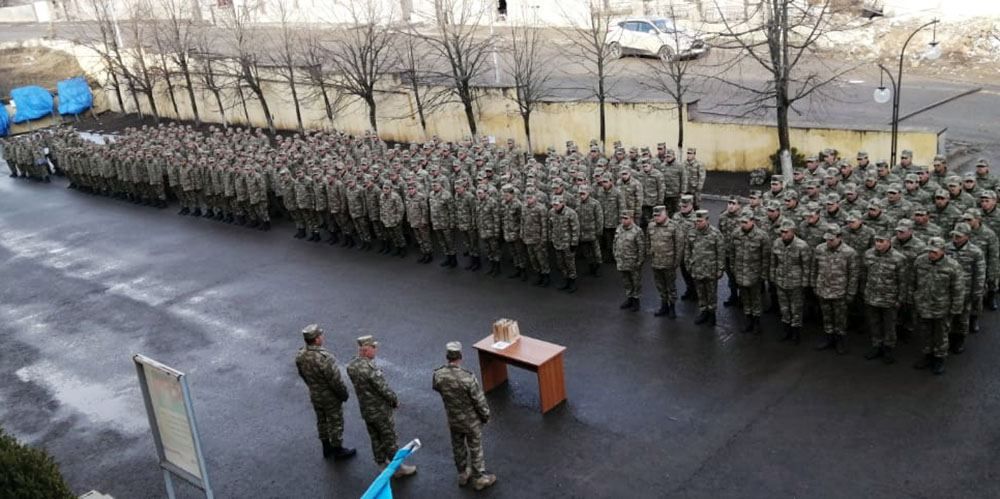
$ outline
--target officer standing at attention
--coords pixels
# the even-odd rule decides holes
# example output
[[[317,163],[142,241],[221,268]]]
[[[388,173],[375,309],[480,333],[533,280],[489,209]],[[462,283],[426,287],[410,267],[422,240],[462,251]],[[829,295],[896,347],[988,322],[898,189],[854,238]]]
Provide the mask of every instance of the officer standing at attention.
[[[356,453],[355,449],[342,447],[342,438],[344,426],[342,404],[349,399],[349,392],[342,379],[334,357],[323,346],[324,341],[323,330],[316,324],[312,324],[301,330],[306,345],[299,350],[295,361],[299,373],[309,389],[310,398],[316,414],[318,431],[322,444],[324,458],[331,456],[337,460],[353,457]]]

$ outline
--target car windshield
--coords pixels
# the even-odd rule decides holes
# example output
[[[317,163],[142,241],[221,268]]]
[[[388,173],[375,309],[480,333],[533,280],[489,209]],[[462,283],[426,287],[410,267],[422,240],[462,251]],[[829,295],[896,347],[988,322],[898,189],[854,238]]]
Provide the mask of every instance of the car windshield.
[[[666,32],[668,33],[673,31],[674,29],[673,23],[665,19],[658,19],[651,22],[656,26],[657,30],[658,29],[662,32]]]

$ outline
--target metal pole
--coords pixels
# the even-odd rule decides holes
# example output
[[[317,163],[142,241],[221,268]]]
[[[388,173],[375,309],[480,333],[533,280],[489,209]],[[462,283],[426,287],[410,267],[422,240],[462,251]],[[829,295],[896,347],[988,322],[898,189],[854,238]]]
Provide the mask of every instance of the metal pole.
[[[892,136],[891,161],[891,166],[895,166],[898,138],[898,132],[899,110],[901,99],[900,97],[902,85],[903,66],[906,48],[916,34],[927,27],[937,24],[940,21],[936,19],[919,27],[911,33],[904,43],[899,56],[897,77],[895,84],[897,88],[894,94],[893,105]]]
[[[883,65],[879,62],[878,66],[883,73],[889,78],[893,97],[893,106],[891,124],[892,129],[891,136],[891,153],[893,165],[889,165],[894,167],[896,150],[896,136],[898,121],[898,113],[896,97],[898,93],[897,84],[893,74]]]

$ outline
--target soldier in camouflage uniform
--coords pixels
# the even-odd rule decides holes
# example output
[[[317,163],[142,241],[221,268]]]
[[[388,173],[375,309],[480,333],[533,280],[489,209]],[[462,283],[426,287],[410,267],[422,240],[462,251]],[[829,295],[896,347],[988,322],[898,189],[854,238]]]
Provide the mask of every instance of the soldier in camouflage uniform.
[[[600,180],[600,187],[597,187],[593,195],[602,206],[604,223],[602,241],[602,252],[608,264],[613,260],[613,244],[617,228],[617,222],[619,214],[626,209],[624,197],[619,188],[612,182],[610,173],[604,173]]]
[[[761,333],[760,317],[763,311],[762,300],[764,281],[767,280],[770,267],[771,240],[765,231],[758,227],[751,211],[745,210],[739,215],[739,227],[734,229],[727,242],[727,259],[731,267],[732,277],[738,286],[746,321],[744,332],[757,334]]]
[[[461,367],[462,349],[460,342],[449,342],[446,346],[446,354],[447,364],[436,369],[433,375],[432,388],[440,394],[447,414],[454,459],[458,472],[458,484],[463,487],[471,480],[475,490],[481,490],[494,484],[496,480],[496,475],[487,473],[482,445],[482,426],[490,420],[491,414],[482,389],[473,373]]]
[[[526,269],[528,256],[524,243],[521,238],[524,207],[522,203],[515,195],[515,187],[511,184],[502,185],[502,199],[501,203],[502,217],[502,232],[503,238],[511,254],[515,269],[514,273],[508,276],[511,279],[519,277],[523,280],[527,280],[528,276]]]
[[[631,210],[638,215],[641,215],[642,204],[644,197],[644,192],[642,183],[632,176],[632,172],[630,168],[623,168],[620,172],[620,180],[618,185],[624,201],[624,209]]]
[[[986,262],[984,251],[970,241],[971,227],[966,222],[957,223],[951,233],[952,241],[945,249],[946,253],[959,264],[963,272],[963,283],[965,287],[963,306],[961,312],[953,315],[949,333],[949,342],[952,354],[961,354],[964,350],[965,338],[970,332],[978,332],[978,315],[981,311],[983,297],[985,293],[986,273]]]
[[[502,211],[496,199],[490,195],[488,189],[480,187],[476,192],[476,219],[475,223],[482,248],[491,265],[486,274],[495,277],[501,273],[501,247],[500,242],[502,234]]]
[[[641,226],[646,226],[651,218],[653,207],[663,202],[665,190],[665,185],[662,175],[658,170],[654,169],[652,164],[648,159],[644,159],[640,162],[641,168],[636,174],[637,179],[642,186],[642,192],[643,198],[641,202],[642,216],[640,223]]]
[[[967,296],[967,288],[960,263],[945,253],[946,242],[941,237],[935,237],[928,240],[927,253],[917,257],[913,266],[915,278],[913,291],[914,308],[919,316],[919,322],[924,339],[923,357],[913,365],[915,369],[931,368],[936,375],[944,374],[944,361],[949,351],[949,326],[953,318],[963,313]]]
[[[684,257],[685,237],[685,230],[680,223],[669,218],[666,206],[660,205],[653,208],[653,217],[647,228],[647,253],[650,257],[654,281],[660,297],[661,305],[655,316],[666,316],[671,319],[676,318],[675,303],[677,299],[676,280],[678,267],[682,265]]]
[[[479,237],[476,222],[476,211],[478,203],[474,194],[468,191],[468,184],[461,180],[454,183],[455,194],[453,198],[454,218],[454,226],[463,242],[466,254],[470,257],[470,263],[464,269],[476,272],[482,266],[479,249]]]
[[[351,219],[351,223],[360,241],[360,250],[366,251],[371,248],[372,236],[370,223],[367,212],[367,204],[365,200],[365,191],[363,187],[357,184],[357,179],[353,176],[349,176],[346,181],[345,195],[347,203],[348,213]],[[349,236],[350,241],[349,245],[353,246],[353,237]]]
[[[824,234],[826,242],[815,247],[812,261],[811,284],[820,304],[824,336],[817,346],[817,351],[836,347],[836,351],[840,355],[847,353],[846,335],[847,319],[847,304],[853,301],[858,289],[859,269],[859,258],[856,251],[843,243],[841,227],[834,225],[828,225]]]
[[[934,204],[929,211],[930,221],[934,223],[946,232],[950,232],[956,223],[960,221],[961,215],[961,210],[952,205],[949,193],[946,189],[939,189],[935,192],[934,199]]]
[[[735,230],[740,226],[740,217],[742,210],[738,196],[731,196],[728,201],[726,208],[719,217],[718,226],[720,232],[727,247],[728,248]],[[729,295],[723,303],[725,307],[734,306],[739,306],[740,302],[739,287],[736,283],[732,268],[732,263],[730,259],[730,254],[727,250],[726,259],[726,272]]]
[[[425,264],[430,263],[433,259],[433,250],[431,232],[429,209],[427,200],[423,193],[419,191],[418,186],[414,183],[407,185],[407,194],[405,202],[406,214],[406,219],[413,233],[422,256],[416,262]]]
[[[548,213],[548,235],[555,253],[556,266],[565,278],[565,282],[558,289],[571,293],[575,292],[577,275],[576,266],[576,250],[579,243],[580,233],[580,225],[578,215],[575,210],[566,205],[563,196],[557,195],[552,198],[552,207]]]
[[[862,263],[860,284],[865,304],[865,315],[873,347],[864,357],[869,360],[882,357],[884,364],[891,364],[895,362],[893,351],[896,345],[897,316],[900,306],[904,303],[909,292],[907,272],[909,268],[906,256],[891,247],[892,236],[888,233],[879,233],[874,236],[874,247],[864,252]]]
[[[779,236],[771,245],[769,280],[775,290],[777,301],[780,307],[781,320],[786,330],[780,341],[791,341],[796,345],[800,342],[804,302],[804,293],[809,284],[813,252],[806,242],[795,235],[796,225],[792,220],[783,219],[779,224]]]
[[[590,275],[599,276],[602,257],[600,240],[603,234],[604,222],[604,210],[600,202],[591,196],[591,190],[589,186],[583,185],[577,189],[580,199],[577,211],[580,227],[580,233],[579,246],[588,265]]]
[[[634,212],[630,210],[623,210],[620,214],[621,223],[616,231],[613,248],[616,266],[622,277],[626,299],[620,306],[620,309],[640,310],[641,287],[641,271],[645,256],[646,243],[643,232],[634,222]]]
[[[349,392],[342,379],[334,356],[323,347],[323,331],[317,324],[312,324],[301,330],[306,345],[299,350],[295,360],[298,372],[309,389],[311,401],[316,414],[319,437],[321,439],[324,457],[332,456],[336,459],[344,459],[356,455],[356,449],[342,447],[342,439],[344,422],[342,405],[349,399]]]
[[[694,207],[694,196],[690,194],[683,194],[680,198],[678,211],[672,215],[671,219],[680,225],[684,231],[685,242],[687,237],[687,233],[693,230],[695,218]],[[688,269],[687,265],[681,265],[681,272],[685,285],[685,291],[680,298],[682,300],[689,300],[696,299],[696,289],[694,281]],[[691,255],[687,254],[684,256],[688,257]]]
[[[370,334],[357,338],[359,349],[358,355],[347,364],[346,371],[353,384],[358,400],[360,411],[370,437],[375,463],[383,469],[393,458],[398,449],[393,417],[393,412],[399,405],[398,397],[386,381],[381,370],[375,366],[374,362],[379,344]],[[395,473],[394,477],[410,476],[416,472],[416,466],[402,464]]]
[[[963,221],[970,225],[970,240],[984,252],[986,267],[985,295],[982,304],[978,307],[978,312],[982,312],[982,307],[988,307],[996,299],[995,291],[1000,274],[1000,242],[996,233],[990,228],[983,224],[982,211],[976,207],[966,211],[963,215]],[[978,323],[973,326],[978,331]]]
[[[687,179],[687,183],[684,188],[684,192],[693,196],[695,208],[700,207],[701,195],[706,179],[706,170],[704,166],[700,161],[696,159],[696,149],[690,146],[687,150],[687,154],[685,162],[683,166],[685,170],[685,176]]]
[[[692,229],[686,231],[685,256],[684,263],[695,284],[698,306],[700,312],[694,324],[702,324],[707,323],[711,326],[716,326],[717,284],[724,273],[726,250],[725,243],[719,230],[711,225],[709,219],[709,214],[707,210],[697,210],[694,217],[695,221]]]
[[[538,202],[536,193],[530,190],[526,190],[524,207],[522,212],[521,229],[521,238],[526,248],[530,266],[538,275],[534,283],[535,286],[547,287],[550,283],[550,270],[548,254],[548,211],[542,203]]]
[[[406,241],[404,236],[402,223],[405,215],[405,206],[402,199],[394,189],[391,183],[385,182],[382,186],[382,197],[379,202],[380,214],[379,218],[384,228],[386,236],[386,247],[391,248],[393,256],[405,258],[406,254]],[[388,254],[389,250],[383,253]]]

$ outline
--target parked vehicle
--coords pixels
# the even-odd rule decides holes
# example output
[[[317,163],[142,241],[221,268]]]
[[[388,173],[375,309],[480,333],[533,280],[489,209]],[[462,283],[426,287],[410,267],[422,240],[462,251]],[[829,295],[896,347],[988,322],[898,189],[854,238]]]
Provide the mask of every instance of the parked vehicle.
[[[605,43],[609,48],[611,57],[618,58],[628,55],[644,55],[655,56],[665,60],[673,60],[677,58],[697,58],[709,51],[709,47],[701,37],[676,27],[671,20],[664,18],[636,18],[622,21],[610,29],[606,36]]]

